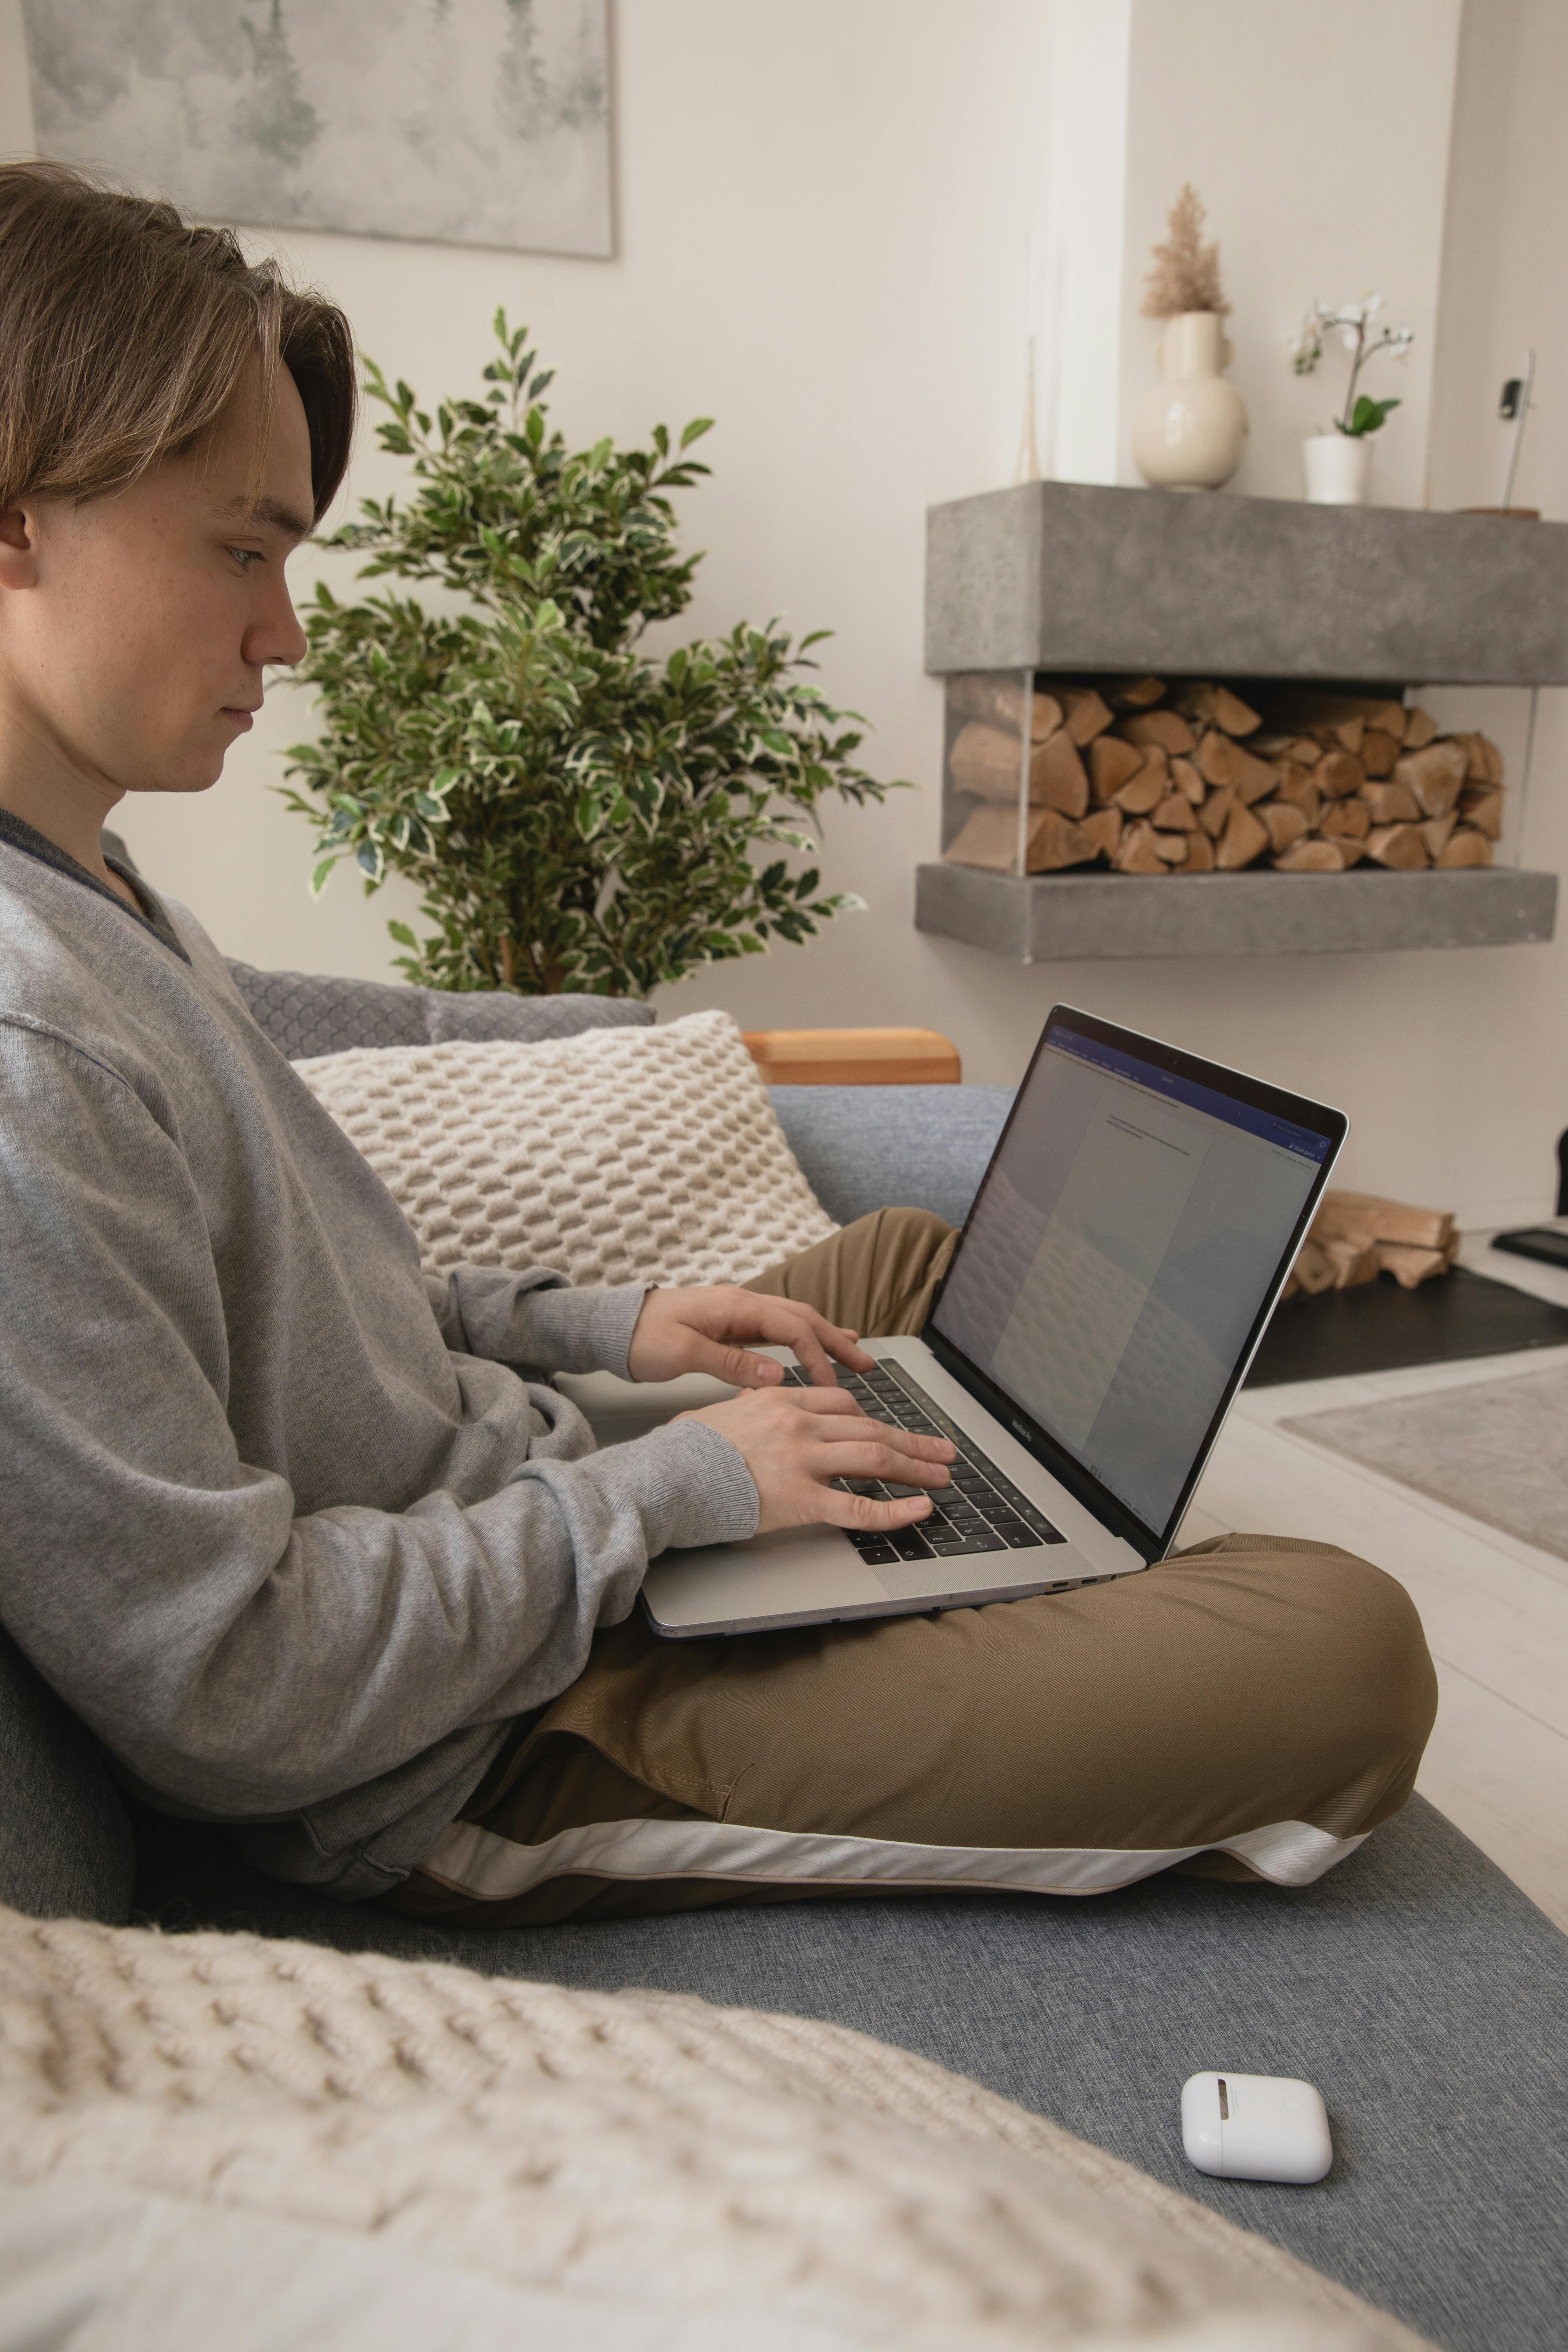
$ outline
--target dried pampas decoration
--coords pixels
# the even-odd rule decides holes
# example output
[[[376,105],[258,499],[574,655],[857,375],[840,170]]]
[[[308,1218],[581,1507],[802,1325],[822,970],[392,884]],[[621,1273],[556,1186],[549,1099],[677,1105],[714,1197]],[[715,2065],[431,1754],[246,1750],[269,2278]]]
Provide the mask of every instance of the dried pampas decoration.
[[[1170,213],[1168,241],[1152,248],[1154,265],[1148,275],[1142,315],[1165,320],[1197,311],[1226,316],[1231,307],[1224,296],[1220,281],[1218,244],[1202,245],[1205,209],[1193,185],[1185,183]]]

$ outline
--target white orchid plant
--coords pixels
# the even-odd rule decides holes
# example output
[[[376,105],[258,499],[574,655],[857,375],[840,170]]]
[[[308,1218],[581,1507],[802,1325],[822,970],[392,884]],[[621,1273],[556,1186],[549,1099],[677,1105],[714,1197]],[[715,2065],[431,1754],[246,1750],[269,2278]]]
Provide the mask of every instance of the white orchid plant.
[[[1295,374],[1312,374],[1322,357],[1329,339],[1338,332],[1352,360],[1343,411],[1333,419],[1332,430],[1358,438],[1378,431],[1393,410],[1400,404],[1398,397],[1376,401],[1357,389],[1362,371],[1370,360],[1386,352],[1396,362],[1405,360],[1415,340],[1414,330],[1378,324],[1384,298],[1374,292],[1355,302],[1332,309],[1316,301],[1308,311],[1298,335],[1286,340]]]

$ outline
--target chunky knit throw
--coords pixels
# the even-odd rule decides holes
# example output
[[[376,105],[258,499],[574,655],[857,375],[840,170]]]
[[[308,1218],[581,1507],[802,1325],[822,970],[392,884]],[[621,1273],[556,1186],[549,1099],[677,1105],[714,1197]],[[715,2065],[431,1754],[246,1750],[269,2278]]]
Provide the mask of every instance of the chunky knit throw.
[[[713,1011],[650,1028],[609,1030],[542,1045],[480,1043],[354,1050],[296,1063],[300,1074],[386,1184],[414,1228],[426,1270],[441,1273],[457,1265],[556,1267],[579,1285],[742,1281],[835,1232],[795,1159],[735,1023]]]
[[[843,2029],[655,1994],[599,1995],[243,1935],[170,1937],[0,1913],[0,2341],[8,2345],[6,2298],[28,2288],[32,2326],[47,2300],[31,2273],[50,2263],[78,2314],[100,2296],[104,2345],[141,2344],[132,2306],[147,2305],[148,2343],[207,2345],[520,2343],[519,2312],[554,2314],[547,2340],[616,2352],[731,2344],[813,2352],[863,2346],[919,2352],[1150,2345],[1214,2352],[1407,2352],[1417,2339],[1282,2252],[1035,2116],[931,2064]],[[315,2280],[326,2298],[387,2296],[372,2339],[300,2310]],[[455,2326],[481,2290],[513,2325]]]

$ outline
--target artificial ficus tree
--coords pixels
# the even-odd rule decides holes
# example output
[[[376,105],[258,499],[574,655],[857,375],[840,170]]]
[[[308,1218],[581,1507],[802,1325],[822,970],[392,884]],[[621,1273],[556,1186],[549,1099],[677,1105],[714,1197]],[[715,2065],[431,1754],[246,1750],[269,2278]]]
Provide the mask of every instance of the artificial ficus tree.
[[[830,792],[856,804],[881,801],[889,788],[853,764],[862,721],[830,706],[804,675],[819,632],[795,642],[777,626],[737,628],[655,660],[638,648],[643,630],[689,604],[697,560],[679,553],[670,495],[709,470],[687,454],[710,421],[689,424],[676,446],[659,425],[647,449],[569,451],[541,398],[551,379],[500,311],[483,400],[446,400],[428,415],[410,387],[366,368],[369,394],[390,413],[378,434],[384,448],[410,460],[416,486],[407,500],[363,501],[361,518],[325,542],[366,555],[359,576],[436,582],[460,593],[457,610],[431,613],[412,595],[379,594],[345,604],[321,585],[305,618],[310,651],[296,675],[315,688],[324,724],[320,739],[290,749],[287,798],[317,829],[314,890],[348,857],[373,891],[393,872],[415,880],[430,929],[423,939],[393,922],[408,979],[434,987],[641,994],[708,961],[763,951],[772,938],[797,943],[858,898],[823,891],[817,866],[795,866],[790,853],[810,856],[818,805]]]

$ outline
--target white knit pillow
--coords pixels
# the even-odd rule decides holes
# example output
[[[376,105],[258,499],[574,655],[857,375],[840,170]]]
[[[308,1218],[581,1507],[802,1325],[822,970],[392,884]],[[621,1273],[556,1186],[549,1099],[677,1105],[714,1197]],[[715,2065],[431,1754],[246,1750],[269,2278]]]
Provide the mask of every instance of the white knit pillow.
[[[426,1269],[440,1273],[457,1265],[555,1267],[579,1285],[742,1281],[836,1232],[795,1161],[735,1022],[711,1011],[651,1028],[603,1030],[546,1044],[469,1043],[352,1051],[297,1062],[296,1070],[386,1184],[413,1226]]]

